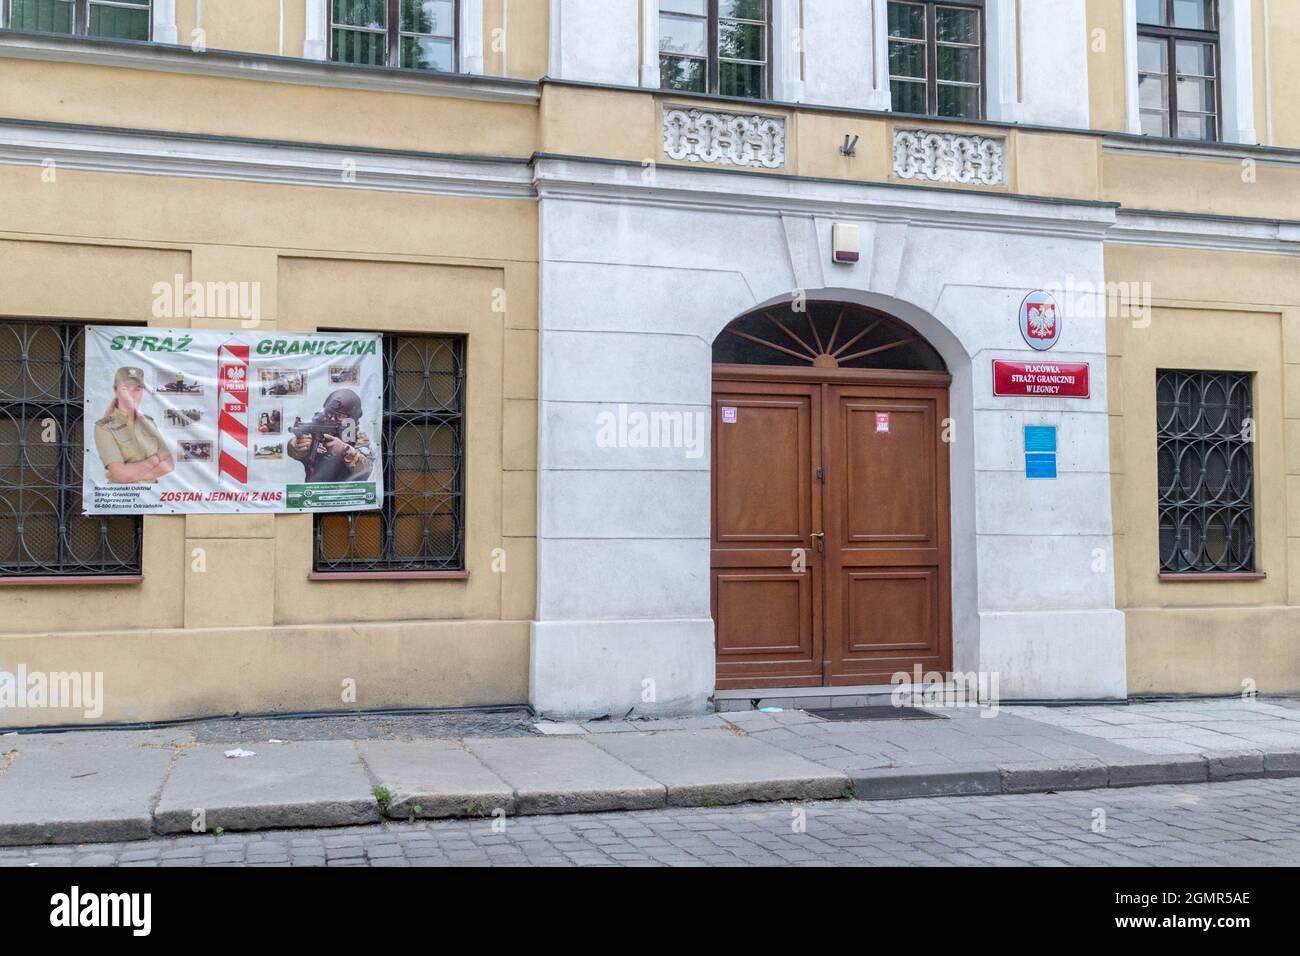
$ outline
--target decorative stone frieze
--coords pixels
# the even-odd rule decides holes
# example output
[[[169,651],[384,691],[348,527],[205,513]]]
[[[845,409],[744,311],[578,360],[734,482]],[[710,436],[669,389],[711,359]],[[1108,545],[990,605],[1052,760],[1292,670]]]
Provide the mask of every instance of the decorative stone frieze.
[[[786,126],[784,118],[754,114],[736,114],[670,106],[664,106],[663,115],[664,153],[670,159],[712,164],[777,169],[786,165]]]
[[[990,186],[1006,185],[1006,138],[918,129],[895,128],[893,138],[894,153],[893,174],[902,179]]]

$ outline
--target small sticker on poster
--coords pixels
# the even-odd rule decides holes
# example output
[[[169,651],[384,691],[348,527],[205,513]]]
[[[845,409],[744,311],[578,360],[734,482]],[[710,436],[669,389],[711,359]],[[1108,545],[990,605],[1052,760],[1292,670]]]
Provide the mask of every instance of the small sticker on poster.
[[[875,417],[876,423],[876,433],[890,433],[890,413],[876,413]]]
[[[722,421],[726,424],[735,424],[737,421],[737,407],[722,406]]]

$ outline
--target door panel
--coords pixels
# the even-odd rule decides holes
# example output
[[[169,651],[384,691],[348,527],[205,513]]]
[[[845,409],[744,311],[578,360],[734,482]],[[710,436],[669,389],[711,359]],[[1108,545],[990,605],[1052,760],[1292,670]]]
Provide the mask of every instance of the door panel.
[[[951,669],[951,631],[948,450],[940,435],[947,412],[947,388],[928,385],[848,383],[845,375],[798,370],[746,380],[729,365],[714,384],[712,608],[716,624],[717,684],[720,688],[887,683],[896,671]],[[817,532],[824,532],[824,551],[817,547]]]
[[[821,559],[810,546],[821,509],[813,503],[813,481],[820,453],[820,393],[816,385],[762,385],[719,383],[714,395],[712,590],[713,615],[716,623],[718,687],[816,684],[821,682],[823,654],[821,632]],[[796,571],[796,557],[802,548],[805,571]]]
[[[825,504],[826,522],[827,684],[888,683],[893,674],[920,665],[926,670],[946,670],[952,666],[949,581],[948,454],[940,433],[947,411],[946,389],[867,386],[828,386]]]

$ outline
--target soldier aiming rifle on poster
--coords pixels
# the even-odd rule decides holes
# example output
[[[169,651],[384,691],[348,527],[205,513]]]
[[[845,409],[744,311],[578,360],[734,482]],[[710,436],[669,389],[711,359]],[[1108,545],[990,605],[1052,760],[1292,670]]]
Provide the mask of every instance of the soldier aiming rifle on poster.
[[[351,389],[339,389],[328,396],[321,411],[306,423],[297,417],[290,430],[296,438],[288,444],[288,456],[303,463],[306,482],[322,482],[361,481],[369,477],[373,466],[373,453],[369,439],[358,427],[362,412],[360,398]]]

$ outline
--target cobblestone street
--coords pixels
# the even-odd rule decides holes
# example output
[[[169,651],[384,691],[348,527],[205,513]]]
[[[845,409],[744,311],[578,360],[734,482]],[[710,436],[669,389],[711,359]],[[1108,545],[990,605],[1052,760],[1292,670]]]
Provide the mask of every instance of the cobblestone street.
[[[0,850],[0,866],[107,865],[317,866],[496,865],[728,865],[1189,865],[1230,866],[1293,865],[1300,861],[1300,778],[1025,795],[870,802],[847,801],[518,818],[490,820],[392,824],[319,831],[287,831],[187,837],[118,844]]]

